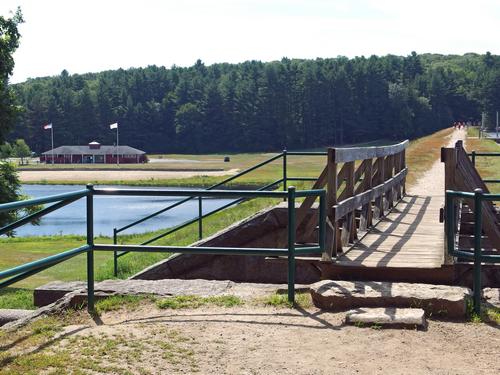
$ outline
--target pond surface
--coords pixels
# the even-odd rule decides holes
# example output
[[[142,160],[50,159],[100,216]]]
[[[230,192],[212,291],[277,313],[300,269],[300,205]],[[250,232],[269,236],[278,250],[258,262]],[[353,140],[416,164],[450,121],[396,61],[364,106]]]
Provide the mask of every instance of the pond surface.
[[[94,196],[94,232],[96,236],[101,234],[107,236],[112,236],[114,227],[119,228],[168,206],[184,198],[185,197],[145,197],[123,196]],[[43,217],[39,225],[26,224],[16,230],[16,236],[37,236],[44,235],[77,234],[82,235],[86,234],[86,206],[85,199],[83,198]],[[194,199],[122,232],[124,234],[141,233],[171,227],[182,223],[198,215],[198,200]],[[22,185],[23,193],[33,198],[64,193],[84,189],[85,185]],[[230,202],[232,199],[217,199],[203,198],[203,213],[209,212]],[[139,187],[113,186],[103,186],[102,187],[133,188],[137,189]]]

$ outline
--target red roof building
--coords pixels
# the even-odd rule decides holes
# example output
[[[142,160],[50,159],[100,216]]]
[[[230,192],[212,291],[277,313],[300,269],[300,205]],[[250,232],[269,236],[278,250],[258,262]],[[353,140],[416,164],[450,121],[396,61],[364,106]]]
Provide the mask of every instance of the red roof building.
[[[119,158],[119,164],[142,163],[147,162],[146,152],[127,146],[102,145],[94,141],[85,146],[61,146],[42,153],[40,160],[41,163],[52,163],[53,158],[55,164],[115,164]]]

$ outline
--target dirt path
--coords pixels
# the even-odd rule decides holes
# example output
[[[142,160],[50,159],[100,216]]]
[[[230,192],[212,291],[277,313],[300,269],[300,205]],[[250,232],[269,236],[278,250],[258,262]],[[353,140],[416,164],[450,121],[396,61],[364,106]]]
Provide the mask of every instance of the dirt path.
[[[233,169],[226,171],[165,171],[143,170],[129,171],[131,170],[117,171],[81,170],[63,171],[59,170],[47,171],[19,171],[19,177],[22,182],[51,181],[81,181],[82,183],[96,181],[123,181],[140,180],[163,179],[179,179],[200,176],[217,176],[232,175],[238,172],[238,169]]]
[[[444,163],[437,159],[432,166],[422,177],[418,179],[417,183],[408,190],[408,194],[412,195],[433,196],[444,196]],[[466,135],[466,129],[459,129],[461,130],[456,130],[452,133],[447,147],[454,147],[457,140],[463,140],[465,147]]]
[[[160,310],[153,306],[145,306],[139,310],[126,313],[108,313],[102,316],[103,325],[88,328],[72,327],[79,332],[61,342],[61,347],[66,349],[71,342],[82,343],[84,349],[87,341],[118,340],[119,358],[107,361],[107,365],[123,367],[133,373],[148,372],[156,374],[171,373],[230,374],[480,374],[500,374],[500,363],[498,359],[500,344],[500,334],[498,328],[482,324],[431,321],[426,331],[365,328],[343,325],[343,314],[322,312],[314,309],[293,309],[265,307],[201,308],[193,310]],[[133,360],[132,351],[140,344],[143,349],[140,353],[135,351],[137,358]],[[172,355],[165,355],[166,347]]]

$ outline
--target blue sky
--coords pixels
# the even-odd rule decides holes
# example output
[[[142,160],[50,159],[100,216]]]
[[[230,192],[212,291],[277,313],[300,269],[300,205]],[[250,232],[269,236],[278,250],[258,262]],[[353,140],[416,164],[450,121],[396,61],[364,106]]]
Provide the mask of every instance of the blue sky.
[[[153,64],[168,66],[190,66],[199,58],[207,64],[219,62],[239,62],[252,59],[267,61],[278,60],[283,57],[300,58],[396,54],[405,56],[414,50],[420,53],[462,54],[468,52],[500,54],[500,44],[497,39],[500,26],[500,1],[490,0],[461,1],[435,0],[408,1],[404,0],[219,0],[141,0],[70,0],[0,0],[0,14],[6,16],[20,4],[26,22],[20,28],[22,36],[21,45],[15,55],[16,66],[11,82],[19,82],[31,77],[55,75],[66,69],[71,73],[93,72],[111,69],[145,66]]]

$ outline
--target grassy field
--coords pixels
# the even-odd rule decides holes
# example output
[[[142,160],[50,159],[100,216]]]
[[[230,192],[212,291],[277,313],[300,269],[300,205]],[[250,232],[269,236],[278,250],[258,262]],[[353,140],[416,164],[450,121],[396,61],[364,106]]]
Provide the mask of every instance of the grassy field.
[[[0,239],[0,269],[4,269],[79,246],[85,242],[83,236],[59,236]],[[16,284],[14,288],[10,288],[5,291],[0,291],[0,307],[25,307],[29,305],[31,289],[52,280],[86,280],[86,262],[83,254]],[[411,142],[407,154],[407,162],[410,171],[406,183],[411,186],[439,157],[441,147],[447,144],[452,129],[446,129],[429,136]],[[265,207],[278,202],[268,199],[257,199],[228,209],[204,220],[204,236],[210,235],[237,221],[247,217]],[[317,177],[325,164],[325,156],[306,157],[290,156],[288,160],[288,176],[300,176]],[[120,278],[125,278],[168,256],[168,254],[155,254],[135,253],[119,258]],[[281,177],[282,160],[278,160],[242,178],[243,184],[254,185],[262,185]],[[187,245],[197,240],[197,229],[195,225],[181,230],[168,238],[155,242],[160,245]],[[100,252],[96,253],[96,280],[113,278],[112,270],[113,264],[111,254]],[[241,154],[232,156],[232,160],[243,168],[247,168],[257,161],[263,161],[272,155],[269,154]],[[220,181],[221,178],[199,179],[194,178],[175,181],[183,186],[205,186]],[[124,236],[120,237],[120,242],[124,244],[136,244],[154,236],[158,232]],[[109,237],[96,238],[96,242],[107,243],[112,242]],[[307,188],[311,183],[297,183],[297,188]],[[181,157],[187,158],[186,154]]]
[[[492,140],[484,138],[479,139],[477,129],[473,128],[468,128],[468,138],[466,144],[466,148],[468,152],[476,151],[477,152],[493,152],[500,153],[500,145]],[[479,172],[484,179],[500,179],[500,157],[476,157],[476,165]],[[488,187],[492,193],[500,193],[500,184],[495,184],[489,183]]]
[[[185,169],[189,170],[218,169],[226,170],[235,169],[242,171],[271,158],[278,154],[270,153],[253,153],[251,154],[239,154],[231,155],[231,160],[228,164],[223,162],[223,155],[164,155],[168,159],[183,158],[198,158],[191,163],[182,163],[172,162],[151,164],[146,167],[151,170],[180,170]],[[222,181],[231,176],[207,176],[201,175],[195,177],[172,179],[153,178],[138,180],[110,180],[104,181],[94,180],[85,182],[96,184],[142,186],[172,186],[207,187]],[[282,159],[278,159],[256,170],[236,179],[227,185],[233,187],[253,187],[260,186],[276,180],[282,178]],[[287,167],[289,176],[314,177],[318,176],[326,162],[326,156],[312,156],[308,157],[288,156]],[[59,180],[51,179],[44,179],[25,183],[79,185],[84,184],[84,181]]]

